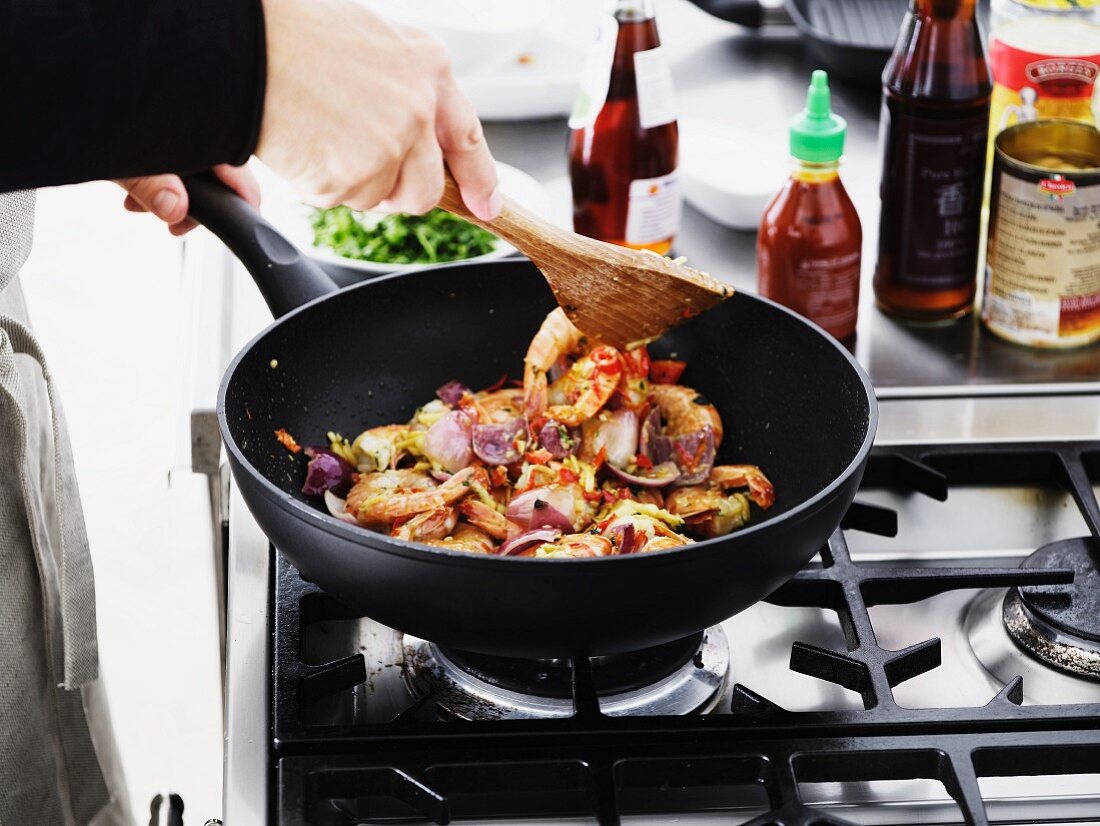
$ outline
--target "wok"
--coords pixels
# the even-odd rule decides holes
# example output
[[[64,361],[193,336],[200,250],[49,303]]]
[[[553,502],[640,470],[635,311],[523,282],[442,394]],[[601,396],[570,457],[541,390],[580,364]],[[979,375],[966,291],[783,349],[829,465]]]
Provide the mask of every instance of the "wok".
[[[555,301],[537,269],[524,259],[449,266],[384,277],[340,289],[247,205],[210,178],[188,179],[192,216],[213,231],[248,268],[277,320],[234,357],[219,388],[218,417],[235,483],[264,533],[304,576],[364,616],[446,646],[488,654],[529,657],[615,654],[677,640],[715,624],[767,596],[811,559],[842,519],[860,482],[876,427],[877,410],[870,382],[848,353],[824,332],[774,303],[742,293],[673,331],[650,348],[655,357],[675,356],[689,363],[683,381],[708,396],[723,416],[726,433],[718,461],[759,463],[777,487],[776,505],[738,532],[673,551],[580,560],[495,557],[429,547],[394,539],[332,518],[316,498],[301,494],[306,462],[303,453],[292,457],[272,432],[285,427],[301,444],[322,443],[330,429],[353,437],[367,427],[406,420],[447,381],[455,377],[472,387],[491,386],[505,371],[519,377],[528,342]]]

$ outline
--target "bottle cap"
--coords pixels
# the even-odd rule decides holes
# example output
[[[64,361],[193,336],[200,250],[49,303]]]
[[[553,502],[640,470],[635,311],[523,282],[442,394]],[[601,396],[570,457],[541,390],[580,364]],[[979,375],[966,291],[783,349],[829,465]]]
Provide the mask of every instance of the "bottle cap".
[[[826,163],[838,160],[843,153],[847,124],[844,118],[831,112],[831,98],[826,71],[820,70],[813,71],[805,109],[792,120],[790,128],[790,151],[792,156],[799,160],[815,163]]]

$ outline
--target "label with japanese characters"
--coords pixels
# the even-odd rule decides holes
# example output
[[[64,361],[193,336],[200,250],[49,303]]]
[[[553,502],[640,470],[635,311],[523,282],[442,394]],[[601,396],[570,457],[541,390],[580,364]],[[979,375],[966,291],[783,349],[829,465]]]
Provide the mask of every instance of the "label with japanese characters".
[[[900,112],[890,115],[884,108],[888,140],[897,148],[891,161],[897,168],[886,172],[895,176],[894,205],[883,204],[897,223],[899,248],[896,252],[895,278],[900,285],[923,290],[953,289],[971,282],[976,271],[984,174],[983,164],[988,124],[986,110],[972,117],[939,120],[914,116]]]

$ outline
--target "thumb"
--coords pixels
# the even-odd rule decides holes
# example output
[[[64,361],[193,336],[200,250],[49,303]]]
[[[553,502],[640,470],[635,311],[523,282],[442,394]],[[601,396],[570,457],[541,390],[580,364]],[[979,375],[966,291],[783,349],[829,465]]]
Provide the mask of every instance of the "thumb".
[[[183,221],[187,214],[187,195],[181,180],[178,176],[171,174],[156,175],[117,180],[117,183],[128,192],[128,199],[170,225]]]

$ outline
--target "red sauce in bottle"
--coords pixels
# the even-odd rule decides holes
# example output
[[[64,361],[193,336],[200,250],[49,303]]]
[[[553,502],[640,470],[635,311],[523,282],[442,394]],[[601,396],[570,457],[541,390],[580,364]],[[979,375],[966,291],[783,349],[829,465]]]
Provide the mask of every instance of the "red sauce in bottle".
[[[808,91],[807,108],[791,125],[791,151],[797,165],[787,183],[767,206],[760,227],[757,246],[758,291],[819,324],[837,339],[847,339],[855,333],[858,309],[862,237],[860,219],[838,175],[838,165],[843,148],[846,125],[843,119],[832,114],[826,73],[817,70]]]
[[[758,289],[760,294],[779,302],[818,324],[841,341],[854,334],[857,321],[861,258],[862,232],[858,215],[835,170],[809,170],[803,163],[766,208],[758,239]]]
[[[569,165],[573,196],[574,229],[583,235],[634,248],[646,248],[662,254],[670,249],[679,224],[680,195],[676,172],[678,156],[678,132],[673,106],[671,79],[659,45],[657,28],[650,1],[624,0],[616,5],[611,32],[603,31],[603,38],[615,37],[609,65],[600,59],[601,43],[597,42],[593,58],[589,61],[580,99],[570,119]],[[601,73],[606,73],[606,99],[599,100],[603,90]]]

